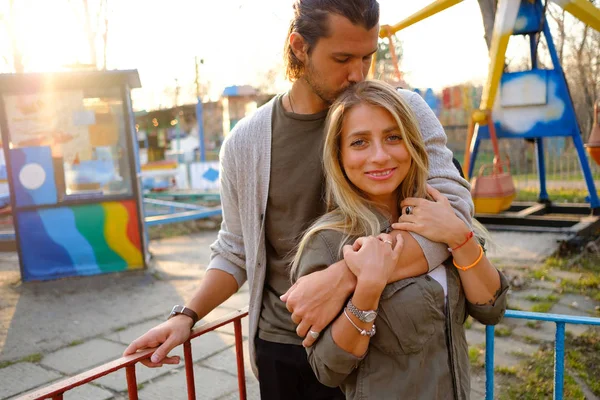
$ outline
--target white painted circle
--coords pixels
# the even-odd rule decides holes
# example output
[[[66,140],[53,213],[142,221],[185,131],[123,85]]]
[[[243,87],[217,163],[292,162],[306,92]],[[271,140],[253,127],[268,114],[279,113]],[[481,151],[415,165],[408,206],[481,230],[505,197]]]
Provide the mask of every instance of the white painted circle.
[[[21,183],[25,188],[29,190],[33,190],[37,189],[42,186],[46,178],[46,174],[42,166],[37,163],[31,163],[24,166],[21,170],[19,174],[19,179]]]

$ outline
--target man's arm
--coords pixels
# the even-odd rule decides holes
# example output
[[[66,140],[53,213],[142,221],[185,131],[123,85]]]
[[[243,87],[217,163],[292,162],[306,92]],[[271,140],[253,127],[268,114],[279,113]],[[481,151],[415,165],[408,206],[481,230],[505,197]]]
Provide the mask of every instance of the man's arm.
[[[222,211],[223,221],[217,239],[211,246],[212,253],[207,272],[192,299],[186,303],[187,307],[195,311],[200,319],[234,294],[246,279],[244,246],[239,213],[236,180],[235,158],[231,156],[233,152],[230,148],[232,144],[225,141],[221,153],[221,171],[220,178]],[[165,364],[178,364],[178,357],[168,357],[168,353],[174,348],[188,339],[192,326],[192,319],[185,315],[177,315],[151,329],[146,333],[135,340],[126,348],[123,355],[130,355],[141,349],[157,347],[150,359],[141,362],[149,367],[159,367]]]
[[[444,195],[449,201],[457,216],[470,227],[472,226],[472,219],[474,212],[474,207],[470,191],[470,184],[461,177],[459,172],[454,165],[452,152],[447,147],[447,137],[439,121],[431,109],[419,94],[406,90],[400,90],[401,95],[405,98],[415,115],[423,138],[429,161],[429,174],[427,183]],[[416,233],[411,233],[421,248],[430,270],[435,268],[448,258],[450,254],[444,244],[433,242]]]
[[[286,303],[289,310],[293,310],[292,319],[298,324],[302,323],[298,332],[299,336],[304,337],[311,326],[313,331],[319,331],[329,324],[338,314],[350,294],[354,291],[355,279],[342,260],[323,270],[306,276],[299,280],[281,297]],[[423,99],[416,93],[403,90],[401,92],[415,114],[422,134],[429,159],[429,174],[428,183],[448,198],[457,215],[470,227],[474,209],[468,182],[461,177],[452,160],[452,152],[446,147],[447,137],[438,119]],[[404,248],[391,281],[420,275],[440,265],[449,255],[446,244],[433,242],[415,233],[403,232]],[[309,336],[304,342],[313,343]],[[399,232],[395,231],[391,233],[393,237]],[[338,282],[335,286],[330,282]]]

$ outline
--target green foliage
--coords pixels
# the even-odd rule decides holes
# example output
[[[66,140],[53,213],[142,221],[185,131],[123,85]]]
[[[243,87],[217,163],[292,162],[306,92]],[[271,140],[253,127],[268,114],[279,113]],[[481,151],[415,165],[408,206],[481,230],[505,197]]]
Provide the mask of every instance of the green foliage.
[[[508,337],[512,335],[512,328],[504,326],[496,326],[495,329],[495,335],[499,337]]]
[[[43,357],[43,354],[39,353],[34,353],[21,358],[21,359],[13,361],[1,361],[0,364],[0,369],[7,367],[14,364],[22,362],[37,363],[41,361]]]
[[[484,352],[481,348],[480,346],[469,346],[468,353],[469,358],[471,366],[474,368],[483,368],[485,364],[484,363]]]

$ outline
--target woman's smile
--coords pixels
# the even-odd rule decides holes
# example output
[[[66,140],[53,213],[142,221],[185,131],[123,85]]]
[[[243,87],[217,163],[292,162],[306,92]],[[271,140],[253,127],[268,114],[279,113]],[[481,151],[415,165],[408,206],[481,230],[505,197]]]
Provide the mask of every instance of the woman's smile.
[[[365,174],[370,178],[379,181],[389,179],[394,173],[396,169],[397,168],[389,168],[387,169],[383,169],[373,170],[365,172]]]

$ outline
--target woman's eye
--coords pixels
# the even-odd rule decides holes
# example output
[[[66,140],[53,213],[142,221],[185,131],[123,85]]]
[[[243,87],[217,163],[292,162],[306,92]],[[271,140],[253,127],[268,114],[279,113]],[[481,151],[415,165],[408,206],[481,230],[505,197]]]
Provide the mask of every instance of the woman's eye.
[[[350,59],[348,58],[341,58],[343,59],[336,58],[335,61],[339,63],[345,63]]]
[[[400,135],[391,135],[389,136],[388,137],[388,141],[392,141],[393,142],[397,141],[401,141],[402,139]]]
[[[351,144],[352,147],[359,147],[365,144],[366,142],[362,139],[357,139],[359,140],[352,141]]]

